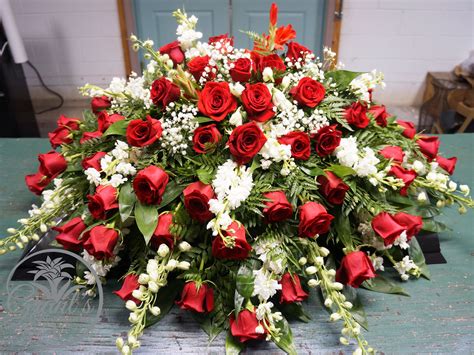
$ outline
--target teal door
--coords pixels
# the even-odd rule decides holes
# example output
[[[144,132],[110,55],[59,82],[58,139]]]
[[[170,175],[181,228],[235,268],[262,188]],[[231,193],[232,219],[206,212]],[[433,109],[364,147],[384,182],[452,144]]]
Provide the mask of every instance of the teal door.
[[[199,18],[198,30],[203,33],[203,42],[210,36],[226,33],[235,36],[235,46],[240,47],[252,48],[252,43],[240,30],[250,30],[260,33],[267,32],[269,17],[269,8],[273,0],[134,0],[138,36],[143,39],[150,38],[155,42],[155,46],[159,47],[176,39],[175,31],[177,26],[175,21],[171,14],[177,8],[184,8],[189,15],[194,14]],[[317,54],[321,53],[323,40],[325,5],[327,0],[288,0],[284,1],[275,1],[279,8],[278,25],[292,24],[297,32],[296,41],[311,49]]]

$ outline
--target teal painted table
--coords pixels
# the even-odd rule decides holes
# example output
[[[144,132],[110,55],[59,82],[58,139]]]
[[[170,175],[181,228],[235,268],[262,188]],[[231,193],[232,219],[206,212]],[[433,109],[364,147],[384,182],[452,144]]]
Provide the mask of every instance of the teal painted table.
[[[430,266],[432,280],[407,281],[404,286],[412,297],[395,296],[361,291],[368,318],[370,330],[366,335],[367,340],[379,350],[388,353],[436,353],[443,352],[465,354],[474,352],[474,215],[472,211],[460,217],[454,209],[446,211],[442,219],[452,227],[453,231],[440,234],[442,252],[449,263]],[[9,316],[3,308],[6,301],[5,280],[20,255],[19,251],[0,257],[0,306],[0,342],[0,352],[43,352],[52,353],[81,352],[90,353],[115,351],[115,337],[125,335],[128,328],[127,314],[122,303],[111,291],[117,287],[113,284],[105,286],[104,309],[100,324],[91,328],[90,336],[80,339],[74,336],[74,329],[85,325],[71,324],[69,338],[57,344],[46,344],[43,339],[19,332],[15,324],[9,323]],[[36,198],[28,192],[23,182],[24,175],[35,171],[37,167],[36,155],[49,149],[49,143],[43,139],[0,139],[0,236],[9,226],[15,226],[16,220],[24,216],[32,203],[38,202]],[[142,340],[141,353],[223,353],[225,336],[220,336],[209,346],[206,337],[188,313],[175,308],[164,320],[148,330]],[[328,323],[327,315],[315,297],[311,297],[305,305],[313,320],[309,323],[292,323],[296,348],[299,353],[329,353],[348,352],[349,348],[339,345],[339,324]],[[454,178],[470,185],[474,190],[474,134],[442,136],[442,150],[448,156],[456,155],[460,158]],[[263,342],[250,348],[249,352],[264,353],[278,353],[278,349],[270,343]],[[40,324],[55,332],[55,324]]]

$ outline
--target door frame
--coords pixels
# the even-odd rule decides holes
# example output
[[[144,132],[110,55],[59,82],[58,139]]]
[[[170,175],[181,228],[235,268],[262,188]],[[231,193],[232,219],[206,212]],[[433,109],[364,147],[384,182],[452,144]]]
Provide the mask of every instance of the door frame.
[[[124,66],[127,77],[131,71],[138,73],[141,71],[138,53],[134,52],[131,48],[129,37],[131,33],[137,33],[136,21],[135,21],[133,0],[117,0],[118,15],[120,27],[122,47],[124,59]],[[326,0],[326,11],[324,23],[323,46],[332,48],[333,51],[336,52],[336,61],[339,47],[340,32],[342,20],[342,16],[343,0]]]

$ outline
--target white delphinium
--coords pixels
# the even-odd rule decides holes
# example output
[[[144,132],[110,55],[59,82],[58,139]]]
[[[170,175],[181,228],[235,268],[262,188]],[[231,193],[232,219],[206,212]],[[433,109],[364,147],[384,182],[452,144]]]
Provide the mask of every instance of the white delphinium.
[[[182,105],[177,111],[174,103],[170,103],[167,107],[166,110],[168,114],[163,116],[161,120],[163,132],[160,140],[162,148],[167,148],[172,155],[177,154],[186,155],[189,148],[192,143],[192,133],[199,125],[195,118],[197,116],[198,112],[197,108],[193,105]]]
[[[403,231],[400,235],[400,236],[395,239],[393,245],[398,246],[402,249],[407,249],[409,248],[409,244],[407,242],[408,240],[406,231]]]
[[[197,17],[193,15],[187,18],[185,13],[181,18],[177,18],[179,24],[177,28],[176,33],[178,35],[177,39],[182,49],[185,50],[193,46],[196,41],[202,38],[202,33],[195,30],[198,21]]]
[[[419,274],[419,269],[417,265],[413,262],[407,254],[401,261],[394,264],[394,267],[400,275],[402,280],[404,281],[408,280],[410,274],[415,276]]]
[[[373,255],[371,258],[372,262],[373,265],[375,270],[379,270],[383,271],[385,270],[383,264],[383,258],[378,256]]]
[[[336,148],[335,153],[337,158],[341,164],[345,166],[352,167],[359,161],[358,148],[357,141],[356,137],[350,136],[350,137],[341,139],[340,145]]]
[[[112,267],[117,265],[121,259],[117,254],[121,247],[117,244],[117,245],[114,249],[114,258],[110,260],[98,260],[93,256],[89,254],[86,250],[83,250],[82,257],[86,262],[95,272],[99,278],[105,277]],[[87,282],[88,285],[95,285],[96,281],[94,275],[88,271],[84,271],[84,278]]]
[[[282,286],[278,282],[273,276],[274,275],[263,268],[253,271],[254,277],[254,287],[253,296],[257,296],[262,301],[266,301],[271,297],[275,295],[278,290],[281,290]]]
[[[369,73],[364,73],[360,75],[351,81],[349,85],[350,88],[357,97],[363,101],[370,102],[370,90],[371,90],[380,85],[383,89],[385,87],[385,83],[383,81],[384,77],[383,73],[374,70]]]
[[[126,83],[127,83],[125,79],[124,78],[114,77],[114,79],[113,77],[109,86],[106,90],[112,93],[116,94],[120,94],[124,92],[125,91]]]
[[[291,159],[291,145],[280,144],[276,138],[268,137],[267,140],[262,148],[259,153],[263,157],[262,164],[263,169],[267,169],[272,162],[279,162],[289,160]]]
[[[368,147],[364,147],[361,153],[360,152],[361,157],[354,165],[353,167],[359,177],[363,177],[372,176],[377,174],[377,170],[376,165],[381,162],[375,155],[374,151]]]

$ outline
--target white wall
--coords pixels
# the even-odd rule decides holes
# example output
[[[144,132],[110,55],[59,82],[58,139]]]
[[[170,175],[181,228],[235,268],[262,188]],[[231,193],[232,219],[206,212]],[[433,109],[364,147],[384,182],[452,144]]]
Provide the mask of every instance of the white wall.
[[[468,57],[470,50],[474,49],[474,1],[470,0],[344,0],[343,17],[339,53],[339,60],[343,62],[348,70],[367,71],[375,68],[384,72],[387,85],[386,90],[376,92],[376,99],[392,105],[419,105],[423,91],[423,83],[427,71],[450,71],[460,62]]]
[[[107,85],[113,76],[123,76],[125,73],[116,0],[10,0],[22,36],[24,40],[29,59],[38,69],[42,75],[47,85],[63,94],[67,98],[81,98],[76,88],[88,82],[99,85]],[[24,66],[32,98],[52,97],[39,87],[39,82],[34,73],[29,67]]]

